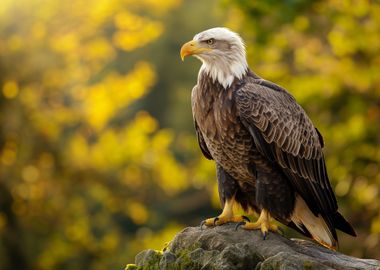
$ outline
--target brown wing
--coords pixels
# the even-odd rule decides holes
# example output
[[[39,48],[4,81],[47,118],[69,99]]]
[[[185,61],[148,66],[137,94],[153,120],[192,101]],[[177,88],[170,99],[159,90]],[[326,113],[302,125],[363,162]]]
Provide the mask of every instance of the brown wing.
[[[197,123],[195,119],[196,118],[193,118],[194,122],[194,127],[196,132],[198,143],[203,154],[207,159],[212,160],[213,158],[210,153],[204,140],[203,136],[200,131]],[[192,96],[191,101],[192,99],[192,109],[194,113],[194,100],[193,96]],[[198,85],[196,85],[192,90],[192,95],[195,95],[194,94]]]
[[[196,120],[194,118],[194,125],[196,132],[198,142],[201,150],[203,154],[207,159],[211,160],[214,158],[211,155],[211,154],[208,149],[203,137],[198,127]]]
[[[335,196],[331,188],[327,174],[322,150],[323,144],[322,138],[303,109],[298,105],[293,97],[282,88],[270,82],[260,79],[248,78],[246,84],[235,92],[236,105],[239,112],[239,116],[243,124],[250,132],[254,139],[255,145],[264,156],[281,167],[283,171],[288,177],[294,187],[307,203],[310,208],[316,215],[320,213],[326,214],[335,212],[337,209],[337,204]]]

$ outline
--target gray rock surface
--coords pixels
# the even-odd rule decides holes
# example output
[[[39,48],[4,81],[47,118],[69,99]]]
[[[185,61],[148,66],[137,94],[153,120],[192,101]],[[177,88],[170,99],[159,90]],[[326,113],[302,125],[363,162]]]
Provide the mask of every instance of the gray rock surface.
[[[260,231],[248,231],[240,229],[235,231],[235,224],[227,224],[211,228],[189,227],[177,234],[164,251],[145,250],[137,254],[134,265],[127,265],[126,270],[139,269],[156,269],[169,270],[176,269],[225,270],[229,269],[254,270],[311,269],[328,269],[351,270],[355,269],[372,270],[380,270],[380,261],[371,259],[361,259],[349,256],[327,249],[312,242],[298,239],[288,239],[280,235],[272,233],[263,241]]]

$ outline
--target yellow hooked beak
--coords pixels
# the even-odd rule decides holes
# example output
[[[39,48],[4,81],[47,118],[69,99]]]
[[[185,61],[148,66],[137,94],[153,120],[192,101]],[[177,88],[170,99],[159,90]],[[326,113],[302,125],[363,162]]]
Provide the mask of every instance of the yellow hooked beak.
[[[189,55],[191,55],[198,54],[203,52],[212,50],[211,48],[201,47],[197,41],[193,40],[184,44],[181,48],[180,55],[183,62],[184,60],[184,58]]]

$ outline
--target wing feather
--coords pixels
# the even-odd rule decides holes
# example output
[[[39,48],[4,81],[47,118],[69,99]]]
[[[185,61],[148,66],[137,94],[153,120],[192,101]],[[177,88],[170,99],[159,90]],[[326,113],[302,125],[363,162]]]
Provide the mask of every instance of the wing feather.
[[[198,143],[203,154],[207,159],[212,160],[213,158],[211,154],[208,149],[203,137],[195,119],[194,120],[194,125],[196,132]]]
[[[277,163],[283,170],[297,191],[304,199],[315,214],[328,214],[337,211],[337,203],[328,178],[322,150],[323,146],[323,141],[322,137],[302,108],[298,105],[293,97],[284,89],[277,85],[262,79],[249,78],[245,85],[235,92],[236,105],[238,109],[239,116],[243,124],[250,132],[257,148],[263,155],[271,161]]]
[[[196,118],[193,118],[195,131],[196,131],[197,139],[198,143],[203,154],[207,159],[212,160],[213,158],[208,148],[201,132],[195,119]],[[192,94],[193,96],[196,91],[196,89],[198,86],[197,84],[192,90]],[[194,99],[192,96],[192,107],[194,111],[194,106],[193,101],[194,103]]]

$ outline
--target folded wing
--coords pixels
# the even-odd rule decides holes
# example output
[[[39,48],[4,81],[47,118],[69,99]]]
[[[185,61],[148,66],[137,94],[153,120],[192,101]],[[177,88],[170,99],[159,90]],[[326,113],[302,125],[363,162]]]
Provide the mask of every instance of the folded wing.
[[[337,209],[337,204],[336,199],[329,182],[322,150],[323,146],[323,142],[322,138],[303,109],[298,105],[293,97],[281,87],[270,82],[260,79],[255,79],[248,82],[242,87],[235,92],[236,105],[238,109],[240,119],[245,127],[249,130],[259,151],[268,159],[281,167],[298,193],[304,200],[315,215],[322,214],[322,215],[334,213]]]

